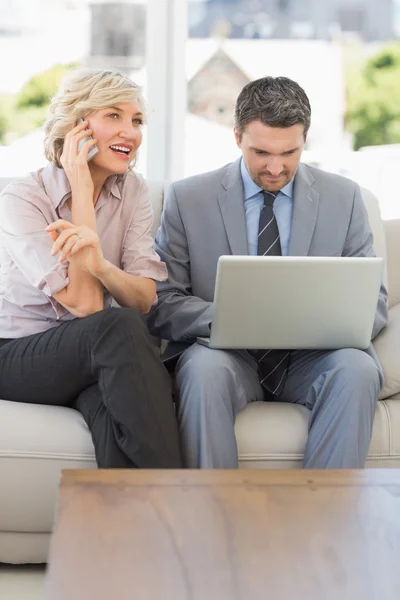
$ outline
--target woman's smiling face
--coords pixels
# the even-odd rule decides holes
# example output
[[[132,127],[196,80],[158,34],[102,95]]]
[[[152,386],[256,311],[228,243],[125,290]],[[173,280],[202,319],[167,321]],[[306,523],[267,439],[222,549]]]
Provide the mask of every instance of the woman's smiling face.
[[[97,140],[96,145],[100,151],[89,163],[91,170],[101,170],[106,172],[107,176],[111,174],[125,174],[137,151],[142,141],[142,135],[143,115],[138,100],[127,102],[119,103],[104,109],[100,109],[86,117],[89,126],[93,131],[92,136]]]

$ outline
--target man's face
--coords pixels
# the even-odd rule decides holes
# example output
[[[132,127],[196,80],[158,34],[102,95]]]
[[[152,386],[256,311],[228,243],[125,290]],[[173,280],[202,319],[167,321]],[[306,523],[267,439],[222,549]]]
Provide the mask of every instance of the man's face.
[[[246,125],[240,140],[236,127],[234,131],[237,144],[242,151],[246,167],[253,181],[260,187],[268,191],[278,191],[291,181],[296,172],[305,143],[304,134],[304,126],[300,124],[285,128],[271,127],[258,121],[251,121]]]

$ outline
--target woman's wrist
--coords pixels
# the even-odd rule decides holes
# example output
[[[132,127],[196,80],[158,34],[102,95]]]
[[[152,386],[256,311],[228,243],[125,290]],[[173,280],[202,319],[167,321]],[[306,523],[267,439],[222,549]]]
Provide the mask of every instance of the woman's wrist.
[[[74,225],[78,226],[82,226],[84,225],[90,227],[93,231],[97,232],[95,209],[93,203],[93,199],[88,197],[77,195],[72,195],[71,204],[71,211],[72,221]]]
[[[71,186],[71,193],[72,203],[79,203],[79,205],[84,205],[89,204],[93,207],[93,191],[88,188]]]
[[[102,282],[104,284],[104,280],[106,279],[108,274],[111,270],[112,269],[112,265],[108,260],[103,257],[96,268],[95,269],[91,271],[91,276],[92,275]]]

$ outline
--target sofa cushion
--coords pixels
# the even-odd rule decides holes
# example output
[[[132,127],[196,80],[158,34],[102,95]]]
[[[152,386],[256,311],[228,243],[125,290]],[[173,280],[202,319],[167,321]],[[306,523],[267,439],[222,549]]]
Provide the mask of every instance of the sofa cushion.
[[[388,398],[396,394],[400,393],[400,303],[389,309],[389,319],[388,324],[375,339],[373,344],[383,368],[385,376],[385,383],[380,395],[380,399]]]
[[[75,409],[9,402],[0,400],[0,562],[45,562],[53,523],[61,470],[71,468],[96,468],[91,436],[80,414]],[[302,406],[276,402],[257,402],[251,404],[238,415],[236,429],[239,451],[239,467],[244,468],[288,468],[301,467],[308,430],[309,412]],[[372,441],[367,466],[400,467],[400,397],[379,402],[377,408]]]
[[[239,452],[239,465],[243,468],[293,468],[302,466],[303,454],[308,432],[309,411],[304,407],[299,405],[281,402],[255,402],[250,404],[238,414],[235,428]],[[400,464],[400,403],[397,398],[378,402],[374,423],[372,439],[368,457],[367,466],[372,467],[382,466],[399,468]]]
[[[51,529],[61,469],[74,468],[92,468],[96,466],[92,441],[87,427],[80,413],[70,408],[11,402],[0,400],[0,480],[1,484],[0,505],[0,531],[48,533]]]
[[[400,271],[399,267],[400,255],[400,219],[392,219],[383,222],[385,237],[387,256],[388,283],[390,291],[389,296],[389,307],[393,306],[400,303]]]
[[[74,409],[0,401],[0,478],[2,492],[0,496],[0,532],[25,532],[43,534],[51,531],[61,469],[73,468],[96,468],[91,437],[81,415]],[[240,466],[250,468],[300,467],[308,432],[309,411],[303,406],[281,402],[253,402],[238,414],[235,430],[238,442]],[[396,467],[400,465],[400,399],[393,399],[378,403],[368,464],[372,465],[377,461],[397,461]]]

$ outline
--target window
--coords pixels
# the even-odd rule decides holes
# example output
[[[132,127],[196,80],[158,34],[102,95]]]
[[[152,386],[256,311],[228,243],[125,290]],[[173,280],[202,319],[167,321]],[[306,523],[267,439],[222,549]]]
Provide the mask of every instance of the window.
[[[340,46],[333,44],[328,40],[314,40],[315,29],[313,22],[312,4],[308,2],[299,4],[289,0],[244,3],[239,0],[223,2],[215,0],[193,2],[189,0],[188,35],[186,46],[187,110],[185,121],[185,145],[184,172],[186,176],[216,168],[237,158],[241,153],[236,146],[232,130],[236,100],[242,88],[250,81],[268,75],[284,75],[297,81],[303,86],[311,101],[313,110],[312,125],[308,137],[306,159],[315,162],[316,158],[327,153],[339,153],[350,147],[344,130],[345,88],[343,65],[343,56]],[[235,26],[226,31],[215,27],[227,18]],[[253,27],[253,35],[246,37],[249,25]],[[278,30],[285,39],[274,39]]]
[[[114,1],[66,0],[0,0],[0,57],[12,57],[12,60],[2,60],[0,64],[0,178],[21,176],[46,164],[43,152],[43,132],[40,127],[45,117],[46,106],[57,86],[60,78],[71,65],[87,65],[97,67],[115,67],[127,73],[140,85],[145,86],[145,63],[147,0]],[[146,140],[142,146],[139,157],[139,170],[146,172]],[[32,85],[30,90],[25,86],[35,76],[36,96]]]
[[[385,216],[400,215],[392,193],[383,191],[381,175],[384,169],[388,190],[395,184],[390,175],[397,173],[399,128],[392,126],[387,152],[379,152],[379,145],[362,152],[352,152],[353,137],[346,130],[346,60],[355,61],[376,51],[362,41],[391,40],[393,28],[400,32],[400,0],[394,13],[392,1],[330,0],[323,2],[311,0],[162,0],[29,0],[0,0],[0,56],[13,56],[13,61],[2,60],[0,66],[0,178],[15,177],[43,165],[43,133],[39,127],[43,107],[32,104],[29,109],[18,107],[18,98],[28,79],[58,64],[88,64],[94,66],[112,66],[125,70],[143,88],[149,110],[149,119],[139,157],[138,168],[149,180],[175,179],[216,168],[239,157],[232,130],[235,103],[240,90],[248,81],[267,75],[285,75],[298,81],[308,93],[312,106],[312,122],[303,159],[326,169],[347,174],[385,198]],[[346,30],[358,36],[357,52],[351,55]]]

